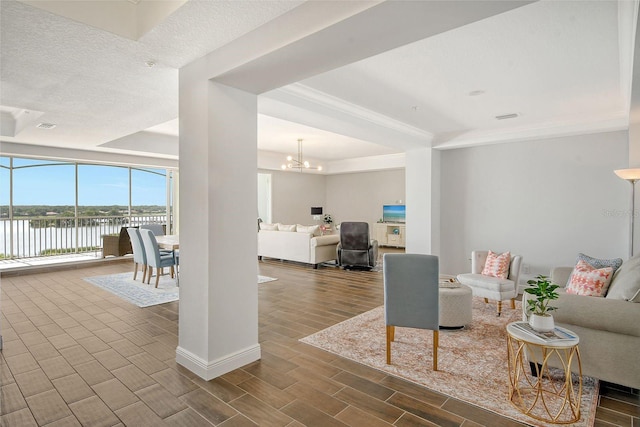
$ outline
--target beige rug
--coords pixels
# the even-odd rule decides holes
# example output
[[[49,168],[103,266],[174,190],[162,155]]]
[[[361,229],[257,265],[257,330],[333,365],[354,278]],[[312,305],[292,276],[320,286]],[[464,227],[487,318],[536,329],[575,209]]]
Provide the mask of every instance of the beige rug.
[[[485,304],[481,298],[473,298],[473,323],[463,330],[440,330],[438,366],[439,372],[432,371],[431,331],[402,328],[396,328],[396,340],[392,345],[392,365],[385,365],[385,329],[383,308],[380,307],[301,339],[303,342],[398,377],[403,378],[431,389],[518,421],[535,426],[547,426],[519,412],[508,402],[508,380],[505,326],[511,322],[520,320],[521,307],[519,301],[515,310],[511,310],[507,304],[501,317],[495,316],[495,304]],[[598,381],[584,376],[580,422],[571,425],[583,427],[593,425],[598,395]]]

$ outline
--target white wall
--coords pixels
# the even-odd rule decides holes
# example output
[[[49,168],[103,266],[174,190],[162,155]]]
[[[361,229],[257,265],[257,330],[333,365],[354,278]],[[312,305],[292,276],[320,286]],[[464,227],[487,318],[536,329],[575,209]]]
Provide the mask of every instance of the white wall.
[[[311,174],[289,171],[280,171],[258,170],[262,173],[270,173],[272,176],[272,221],[287,224],[301,224],[305,225],[316,224],[310,213],[311,206],[325,206],[325,194],[326,190],[325,179],[324,175]]]
[[[441,198],[441,272],[451,274],[470,271],[470,252],[475,249],[508,250],[522,255],[531,275],[549,273],[551,266],[573,265],[578,252],[604,258],[620,257],[627,258],[628,234],[629,184],[620,179],[613,173],[614,169],[626,167],[628,156],[627,131],[620,131],[509,144],[503,144],[443,151],[442,155]]]
[[[393,204],[400,200],[405,203],[405,169],[400,169],[383,171],[330,175],[326,176],[326,203],[324,211],[331,214],[335,222],[340,223],[346,221],[364,221],[369,222],[371,226],[382,217],[382,205],[387,204]]]

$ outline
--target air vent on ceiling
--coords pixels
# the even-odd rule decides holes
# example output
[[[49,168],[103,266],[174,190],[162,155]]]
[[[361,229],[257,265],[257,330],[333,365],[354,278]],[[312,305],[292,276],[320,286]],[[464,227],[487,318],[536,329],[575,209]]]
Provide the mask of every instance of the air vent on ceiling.
[[[52,129],[56,127],[56,124],[50,123],[40,123],[35,127],[42,129]]]
[[[509,113],[511,114],[507,114],[495,116],[496,119],[498,120],[502,120],[515,118],[519,117],[519,114],[517,113]]]

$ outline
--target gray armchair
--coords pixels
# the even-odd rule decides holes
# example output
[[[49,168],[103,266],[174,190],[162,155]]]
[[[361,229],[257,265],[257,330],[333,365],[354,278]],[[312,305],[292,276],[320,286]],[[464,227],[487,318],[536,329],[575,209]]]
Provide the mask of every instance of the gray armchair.
[[[433,331],[433,371],[437,370],[437,357],[439,333],[439,265],[437,256],[417,254],[392,254],[386,253],[383,258],[384,292],[384,302],[386,333],[386,363],[391,365],[391,344],[395,337],[395,326],[422,329],[429,329]]]
[[[378,241],[370,239],[369,228],[369,224],[365,222],[343,222],[340,226],[340,242],[337,247],[337,261],[339,266],[346,267],[360,267],[371,268],[375,267],[378,255]]]

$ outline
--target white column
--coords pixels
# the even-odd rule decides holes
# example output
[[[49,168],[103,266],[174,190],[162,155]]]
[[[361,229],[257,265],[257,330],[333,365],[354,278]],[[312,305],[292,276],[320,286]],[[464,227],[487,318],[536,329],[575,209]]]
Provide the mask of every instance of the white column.
[[[440,153],[430,148],[422,148],[406,152],[406,163],[405,170],[407,218],[406,253],[429,254],[439,255],[440,245]]]
[[[256,212],[257,208],[257,99],[256,95],[207,80],[195,64],[182,70],[180,78],[180,256],[181,261],[179,343],[176,361],[206,380],[222,375],[260,358],[260,347],[258,343],[257,268]]]

